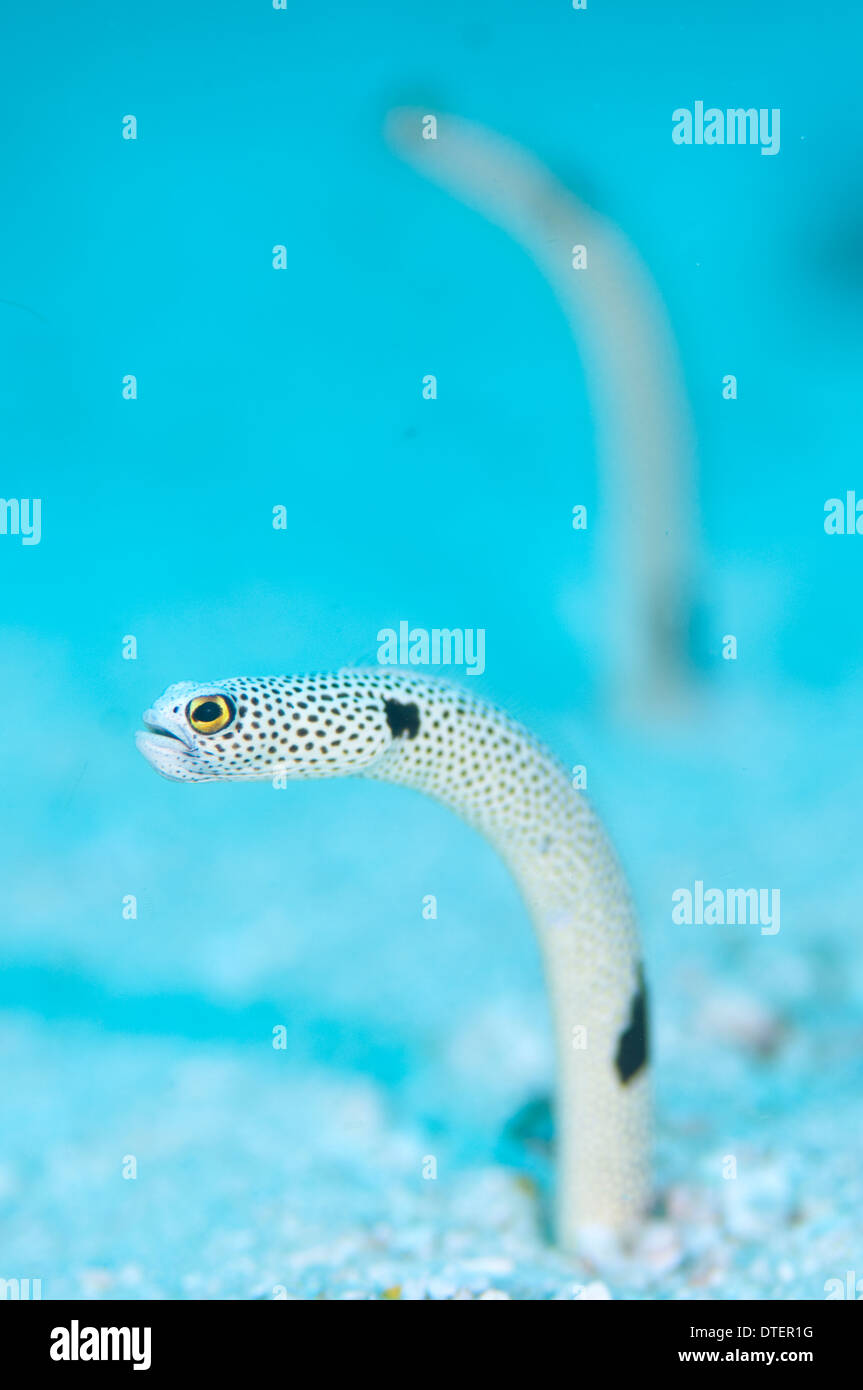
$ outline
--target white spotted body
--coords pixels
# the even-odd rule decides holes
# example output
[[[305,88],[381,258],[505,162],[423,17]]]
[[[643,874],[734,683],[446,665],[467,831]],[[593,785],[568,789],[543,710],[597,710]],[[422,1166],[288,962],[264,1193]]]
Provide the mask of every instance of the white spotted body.
[[[600,824],[584,796],[572,789],[566,770],[529,732],[499,709],[438,680],[408,675],[353,670],[322,676],[246,678],[172,685],[144,717],[149,729],[137,736],[141,751],[163,776],[182,781],[240,780],[358,775],[413,787],[448,805],[496,846],[520,887],[538,935],[552,1008],[557,1064],[557,1232],[560,1245],[572,1250],[591,1227],[626,1232],[643,1215],[649,1196],[649,1109],[644,988],[634,916],[625,880]]]

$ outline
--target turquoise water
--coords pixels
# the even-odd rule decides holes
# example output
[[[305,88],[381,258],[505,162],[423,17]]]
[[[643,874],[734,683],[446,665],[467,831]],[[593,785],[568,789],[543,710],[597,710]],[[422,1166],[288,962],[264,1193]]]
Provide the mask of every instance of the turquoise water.
[[[727,5],[713,14],[591,1],[583,14],[561,5],[330,6],[313,14],[256,7],[43,7],[7,19],[0,96],[7,139],[0,306],[3,497],[42,499],[41,543],[0,534],[2,1070],[0,1277],[41,1277],[45,1296],[230,1295],[500,1292],[563,1297],[596,1277],[613,1296],[821,1297],[825,1280],[863,1269],[860,1226],[861,761],[860,538],[824,535],[824,500],[863,488],[859,451],[861,244],[859,18],[848,5],[819,18],[808,5]],[[399,623],[486,629],[486,672],[467,683],[509,709],[589,774],[589,789],[618,845],[639,903],[654,1001],[659,1211],[642,1254],[626,1267],[595,1270],[551,1252],[542,1225],[549,1175],[548,1138],[514,1133],[511,1118],[549,1092],[551,1056],[536,949],[515,891],[491,850],[442,810],[404,791],[360,782],[183,787],[157,779],[133,746],[141,711],[173,680],[325,669],[375,660],[377,631]],[[516,139],[625,233],[651,271],[673,326],[695,425],[699,635],[685,710],[621,720],[609,695],[616,590],[602,564],[609,535],[584,358],[538,268],[507,235],[402,164],[382,138],[385,113],[399,103],[458,113]],[[782,109],[781,152],[675,147],[671,111],[698,101]],[[674,926],[670,894],[695,882],[781,888],[782,930]],[[569,513],[583,500],[598,524],[575,539]],[[723,634],[739,637],[738,661],[720,659]],[[436,1184],[419,1177],[426,1154],[440,1159]],[[739,399],[722,401],[724,373],[738,375]],[[439,399],[423,401],[420,380],[436,373]],[[287,270],[272,270],[273,245],[288,247]],[[421,917],[425,894],[438,896],[438,920]],[[130,112],[139,138],[120,138]]]

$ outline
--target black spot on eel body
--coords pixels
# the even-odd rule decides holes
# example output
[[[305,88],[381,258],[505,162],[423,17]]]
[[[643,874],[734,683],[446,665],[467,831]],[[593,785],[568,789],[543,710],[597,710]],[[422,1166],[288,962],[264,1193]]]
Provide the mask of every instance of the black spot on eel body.
[[[415,738],[419,730],[420,721],[418,706],[414,703],[403,704],[394,699],[387,699],[385,703],[386,718],[393,737],[397,737],[406,731],[409,739]]]
[[[633,997],[629,1021],[619,1040],[616,1058],[616,1066],[622,1084],[625,1084],[645,1066],[648,1060],[647,1023],[647,995],[643,972],[643,968],[639,965],[637,990]]]

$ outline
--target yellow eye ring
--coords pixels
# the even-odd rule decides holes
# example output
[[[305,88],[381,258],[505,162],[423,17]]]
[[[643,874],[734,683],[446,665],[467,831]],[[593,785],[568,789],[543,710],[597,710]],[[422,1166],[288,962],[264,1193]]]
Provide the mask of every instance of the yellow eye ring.
[[[196,697],[189,702],[186,712],[189,723],[196,732],[204,734],[211,734],[219,732],[226,728],[235,718],[236,710],[234,703],[230,698],[220,694],[214,694],[201,697]]]

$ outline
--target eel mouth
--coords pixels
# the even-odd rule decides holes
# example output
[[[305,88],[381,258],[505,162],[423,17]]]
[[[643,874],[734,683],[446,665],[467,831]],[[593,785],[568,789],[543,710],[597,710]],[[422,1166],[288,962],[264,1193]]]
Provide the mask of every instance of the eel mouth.
[[[181,746],[188,748],[186,742],[177,734],[145,717],[141,720],[145,727],[143,732],[147,735],[169,740],[181,744]]]
[[[136,742],[139,749],[150,762],[160,770],[172,763],[192,757],[194,751],[193,746],[178,733],[168,728],[157,720],[153,711],[147,710],[142,719],[144,728],[136,733]]]

